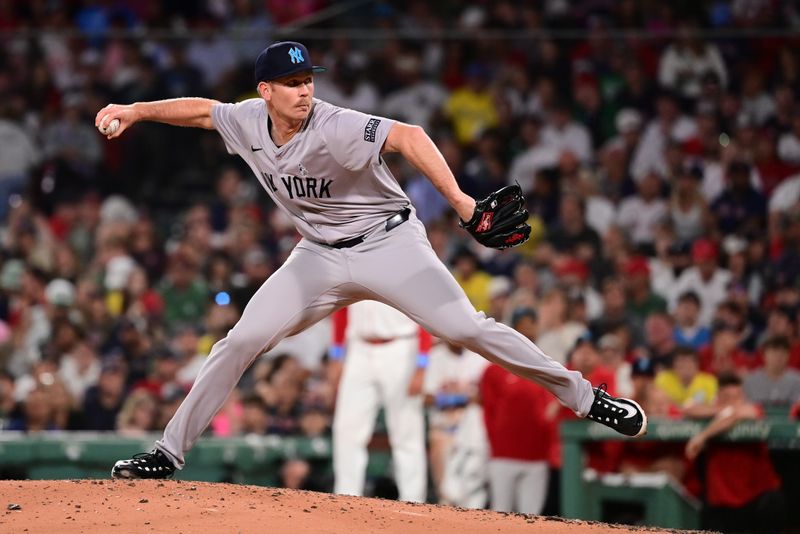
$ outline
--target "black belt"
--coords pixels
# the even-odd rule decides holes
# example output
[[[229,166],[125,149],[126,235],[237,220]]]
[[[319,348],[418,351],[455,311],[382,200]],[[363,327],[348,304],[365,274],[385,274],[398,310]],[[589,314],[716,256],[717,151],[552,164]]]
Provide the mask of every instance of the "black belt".
[[[385,229],[387,233],[408,220],[411,212],[411,208],[404,208],[387,219],[385,223]],[[323,244],[336,249],[350,248],[363,242],[365,238],[365,234],[351,239],[344,240],[331,244]]]

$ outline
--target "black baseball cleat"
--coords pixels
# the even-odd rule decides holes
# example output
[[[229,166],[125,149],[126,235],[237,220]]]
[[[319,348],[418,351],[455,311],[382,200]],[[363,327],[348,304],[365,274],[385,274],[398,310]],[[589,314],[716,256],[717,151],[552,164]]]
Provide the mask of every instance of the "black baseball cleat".
[[[647,430],[647,418],[645,412],[635,401],[624,398],[616,398],[607,393],[605,384],[601,384],[599,388],[594,388],[595,398],[589,413],[586,417],[609,427],[626,436],[637,437],[644,435]]]
[[[134,455],[132,459],[117,461],[112,469],[111,476],[115,479],[158,479],[171,478],[176,470],[175,466],[167,457],[164,453],[157,449],[153,449],[153,451]]]

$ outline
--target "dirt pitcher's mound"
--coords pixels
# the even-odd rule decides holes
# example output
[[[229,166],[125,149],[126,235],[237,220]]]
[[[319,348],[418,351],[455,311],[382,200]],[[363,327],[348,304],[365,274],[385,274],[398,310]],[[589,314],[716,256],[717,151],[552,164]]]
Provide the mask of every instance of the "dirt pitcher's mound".
[[[492,533],[500,532],[504,534],[626,532],[622,527],[446,507],[250,486],[179,481],[146,481],[76,480],[72,481],[0,481],[0,532],[55,534],[85,532],[194,534],[231,533],[354,534],[379,532],[383,534]],[[659,532],[655,530],[631,529],[641,532]]]

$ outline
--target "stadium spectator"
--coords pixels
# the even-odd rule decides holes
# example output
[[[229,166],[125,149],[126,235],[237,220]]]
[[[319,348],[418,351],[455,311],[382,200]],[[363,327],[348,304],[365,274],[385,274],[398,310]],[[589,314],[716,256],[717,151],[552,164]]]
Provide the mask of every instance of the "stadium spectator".
[[[671,144],[684,142],[694,137],[697,132],[697,125],[695,120],[689,116],[682,114],[675,94],[667,90],[662,90],[655,100],[656,114],[647,125],[640,141],[632,157],[630,172],[633,178],[637,180],[654,171],[661,176],[666,176],[669,170],[665,156],[667,147]]]
[[[598,155],[599,163],[597,170],[600,192],[616,206],[625,198],[636,193],[636,184],[630,175],[627,168],[628,156],[625,151],[634,149],[630,147],[613,145],[603,149]]]
[[[700,191],[699,183],[702,178],[702,170],[697,165],[685,166],[673,181],[673,187],[669,205],[669,219],[675,233],[676,240],[680,242],[691,242],[708,232],[710,222],[708,206]]]
[[[269,424],[269,415],[267,406],[260,396],[254,394],[244,398],[241,403],[242,409],[242,417],[241,432],[245,435],[266,435]]]
[[[568,356],[568,368],[580,371],[591,383],[596,385],[605,384],[609,391],[617,392],[617,387],[615,375],[615,371],[605,365],[597,346],[591,334],[587,331],[576,340],[574,346]]]
[[[479,63],[473,63],[465,70],[466,84],[451,93],[445,102],[443,110],[451,122],[457,139],[462,144],[467,145],[476,141],[481,133],[487,129],[497,125],[497,112],[493,96],[487,87],[489,75],[487,67]]]
[[[699,40],[697,24],[693,21],[687,21],[680,24],[677,29],[677,37],[674,43],[667,47],[661,57],[659,68],[659,81],[662,86],[678,91],[684,98],[697,98],[700,94],[702,76],[708,72],[713,72],[718,78],[723,89],[727,84],[727,70],[719,50],[716,45]]]
[[[602,298],[592,286],[590,282],[590,270],[586,263],[579,259],[571,257],[565,257],[554,261],[553,269],[557,282],[565,291],[573,303],[580,299],[585,307],[586,318],[590,320],[596,319],[602,315],[603,311]],[[573,313],[571,317],[578,322],[587,322],[576,318]]]
[[[600,353],[602,365],[614,373],[614,383],[618,394],[629,397],[634,394],[634,388],[632,378],[632,365],[626,360],[625,347],[621,338],[613,333],[607,333],[600,338],[597,345]]]
[[[534,115],[528,115],[521,120],[519,135],[525,146],[524,150],[517,154],[511,162],[509,173],[509,183],[518,182],[526,194],[534,190],[536,177],[540,170],[556,166],[560,154],[555,147],[545,142],[542,136],[542,128],[541,119]]]
[[[701,304],[700,299],[696,293],[691,290],[679,296],[676,308],[673,315],[675,319],[675,326],[673,336],[676,344],[690,347],[697,350],[706,345],[711,341],[711,333],[710,328],[699,325],[699,317]]]
[[[787,339],[790,344],[790,355],[788,365],[796,370],[800,370],[800,343],[797,338],[796,313],[794,309],[787,306],[776,306],[767,314],[766,321],[766,327],[762,333],[759,344],[763,351],[763,342],[769,339],[780,337]],[[763,357],[758,357],[757,361],[763,361]]]
[[[617,223],[628,235],[633,243],[638,247],[652,247],[657,227],[665,221],[668,215],[668,205],[660,196],[662,180],[659,175],[651,171],[647,173],[638,180],[638,193],[628,197],[621,202],[617,219]]]
[[[563,195],[559,205],[559,218],[558,223],[554,228],[550,228],[547,233],[547,240],[559,253],[577,255],[582,261],[590,261],[594,258],[600,257],[601,241],[597,233],[587,225],[585,217],[585,204],[582,198],[574,194]]]
[[[507,276],[495,276],[491,279],[488,290],[489,302],[489,307],[486,311],[487,315],[500,322],[506,322],[510,313],[509,307],[509,299],[512,288],[512,282]]]
[[[55,344],[64,350],[61,355],[58,374],[74,399],[81,402],[87,389],[97,383],[100,375],[101,363],[95,351],[84,339],[77,325],[69,322],[61,322],[54,329]],[[64,339],[68,336],[75,336],[73,341],[69,342]]]
[[[569,320],[570,305],[565,291],[558,287],[554,287],[543,295],[538,311],[539,319],[539,335],[537,344],[541,350],[555,360],[565,364],[569,352],[574,346],[576,341],[586,330],[586,326],[580,323]]]
[[[700,349],[699,353],[701,370],[718,376],[723,373],[734,373],[741,374],[754,367],[756,363],[755,359],[750,356],[739,347],[742,331],[735,326],[724,322],[718,322],[712,326],[712,338],[710,344]]]
[[[208,352],[201,350],[200,343],[201,339],[199,333],[198,328],[192,325],[182,325],[177,328],[170,344],[170,349],[175,355],[179,367],[175,375],[175,381],[179,384],[186,386],[191,385],[196,378],[200,368],[207,357]]]
[[[465,292],[471,302],[476,309],[488,312],[490,308],[489,301],[489,288],[491,281],[491,276],[481,269],[478,257],[470,248],[465,246],[458,249],[451,260],[454,277]]]
[[[752,68],[747,70],[742,83],[741,111],[754,119],[755,123],[758,127],[763,127],[768,120],[774,116],[775,110],[775,103],[771,94],[766,91],[763,73],[758,69]]]
[[[516,310],[523,308],[537,308],[542,286],[542,277],[533,262],[528,259],[521,259],[514,268],[512,282],[512,292],[509,298],[509,309]]]
[[[166,346],[159,346],[154,348],[150,356],[154,361],[151,372],[143,379],[132,384],[131,391],[142,389],[146,390],[160,400],[164,400],[173,389],[182,389],[182,385],[178,383],[178,374],[181,364],[180,355],[176,353],[170,348]]]
[[[655,313],[666,313],[666,301],[651,290],[649,265],[645,257],[639,256],[633,256],[626,261],[622,268],[622,273],[626,282],[627,294],[627,304],[626,309],[627,315],[634,323],[634,328],[641,329],[643,324],[647,317]]]
[[[662,370],[671,366],[672,358],[677,347],[673,334],[674,328],[672,320],[670,316],[664,313],[655,313],[647,317],[644,327],[644,336],[645,346],[648,356],[656,370]]]
[[[566,153],[570,153],[579,161],[585,163],[591,161],[592,149],[592,138],[587,127],[572,118],[572,113],[565,101],[557,100],[549,111],[548,120],[541,133],[543,143],[557,152],[560,158]]]
[[[741,302],[742,307],[758,306],[763,295],[765,283],[760,269],[751,264],[749,242],[735,235],[729,235],[723,239],[722,247],[727,257],[727,268],[731,274],[731,279],[729,283],[729,297]]]
[[[714,418],[704,430],[692,438],[686,445],[686,455],[691,461],[705,450],[704,479],[704,500],[708,507],[704,512],[704,528],[724,531],[781,532],[783,528],[785,509],[784,499],[780,492],[781,482],[773,467],[765,443],[723,443],[709,442],[712,438],[728,430],[740,421],[764,417],[760,408],[746,399],[741,380],[735,375],[725,374],[720,376],[719,389]]]
[[[666,393],[672,402],[683,408],[689,408],[695,405],[711,405],[715,399],[717,391],[717,379],[712,375],[701,371],[698,356],[694,349],[687,347],[678,347],[674,354],[671,369],[661,371],[656,375],[655,384]]]
[[[199,277],[196,261],[188,254],[184,252],[177,252],[169,261],[169,266],[164,279],[159,288],[159,293],[165,304],[164,319],[167,327],[172,327],[179,323],[191,323],[200,320],[209,299],[207,287],[204,281]]]
[[[109,358],[103,364],[97,385],[91,387],[86,390],[83,402],[83,412],[86,430],[115,430],[118,413],[125,402],[127,369],[123,361],[116,358]]]
[[[784,337],[773,337],[765,341],[761,348],[764,360],[764,367],[754,371],[745,376],[743,386],[748,400],[763,407],[789,407],[800,400],[800,372],[788,367],[790,352],[789,340]]]
[[[156,397],[146,389],[139,389],[133,391],[125,400],[117,416],[116,429],[120,435],[128,437],[140,437],[149,432],[155,430],[156,417],[158,405]]]
[[[755,332],[750,322],[750,319],[747,314],[747,302],[743,304],[733,298],[731,298],[719,304],[714,317],[713,325],[724,325],[738,334],[737,344],[739,348],[748,353],[755,349]],[[731,294],[736,295],[735,290],[731,290]]]
[[[54,413],[53,406],[46,392],[43,388],[35,388],[29,392],[24,400],[21,404],[19,416],[10,420],[7,426],[7,430],[15,430],[30,433],[46,431],[58,430],[54,418]]]
[[[652,361],[648,358],[637,358],[632,364],[631,375],[631,380],[633,387],[633,399],[642,404],[646,402],[650,389],[653,384],[656,375],[655,368]]]
[[[680,276],[691,264],[689,244],[677,241],[667,233],[662,233],[656,238],[655,249],[656,256],[649,260],[651,275],[651,283],[654,292],[669,302],[675,284]]]
[[[534,308],[521,307],[514,310],[510,318],[509,325],[534,343],[538,338],[538,315]]]
[[[717,247],[713,242],[705,238],[701,238],[693,243],[691,249],[691,255],[694,266],[690,267],[683,271],[670,292],[670,311],[674,312],[679,296],[689,291],[695,292],[700,298],[702,304],[699,322],[702,326],[710,326],[713,317],[717,307],[727,297],[727,289],[731,274],[726,270],[719,267]]]
[[[587,224],[601,236],[606,236],[614,225],[617,218],[617,206],[610,200],[601,193],[599,180],[596,174],[584,168],[582,169],[577,169],[577,182],[576,189],[585,200],[586,204],[586,218]]]
[[[315,438],[324,437],[330,434],[332,419],[329,408],[322,403],[318,402],[312,402],[301,404],[301,413],[299,419],[299,427],[301,435],[308,438]]]
[[[735,233],[740,235],[751,234],[756,235],[766,224],[766,202],[764,196],[750,184],[751,167],[748,163],[741,161],[733,161],[728,165],[726,174],[727,184],[724,190],[712,203],[710,209],[716,220],[717,230],[725,235]]]
[[[264,399],[267,406],[269,417],[267,430],[268,434],[287,435],[292,435],[299,432],[299,418],[301,406],[300,400],[301,394],[301,383],[299,379],[299,364],[293,359],[287,356],[276,362],[270,373],[268,381],[272,394],[269,398]]]
[[[612,277],[607,277],[602,284],[602,307],[603,311],[602,315],[590,323],[590,330],[597,335],[601,336],[617,328],[621,325],[628,325],[632,323],[628,316],[626,301],[625,283],[622,278]]]

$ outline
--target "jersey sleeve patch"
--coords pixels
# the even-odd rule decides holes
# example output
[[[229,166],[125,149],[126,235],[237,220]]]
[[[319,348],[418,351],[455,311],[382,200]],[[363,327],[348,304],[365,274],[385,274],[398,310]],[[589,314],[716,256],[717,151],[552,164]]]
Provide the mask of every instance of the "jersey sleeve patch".
[[[364,140],[370,142],[374,143],[376,140],[376,136],[377,130],[381,120],[376,118],[371,118],[368,122],[365,128],[364,133]]]

